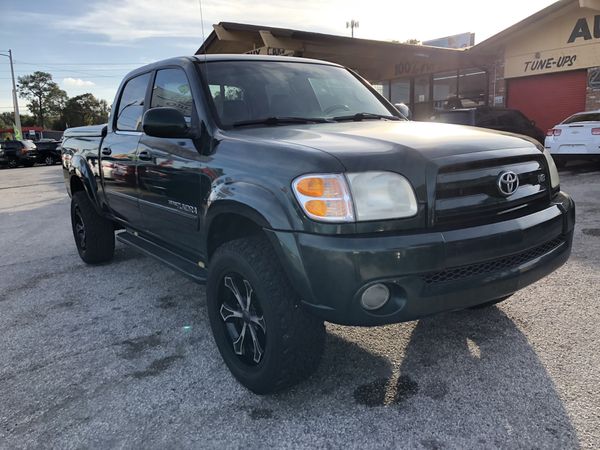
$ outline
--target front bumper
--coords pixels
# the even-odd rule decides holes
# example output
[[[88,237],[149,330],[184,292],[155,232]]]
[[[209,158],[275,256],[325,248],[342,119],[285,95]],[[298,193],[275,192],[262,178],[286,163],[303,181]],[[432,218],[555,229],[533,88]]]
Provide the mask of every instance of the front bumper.
[[[567,194],[559,193],[549,208],[513,220],[463,229],[412,234],[359,237],[331,236],[275,231],[270,231],[291,281],[306,307],[314,314],[330,322],[348,325],[378,325],[412,320],[440,312],[467,308],[507,296],[551,273],[567,261],[570,256],[575,218],[575,204]],[[392,294],[390,301],[378,311],[367,311],[360,306],[360,295],[371,284],[383,282],[388,286]]]

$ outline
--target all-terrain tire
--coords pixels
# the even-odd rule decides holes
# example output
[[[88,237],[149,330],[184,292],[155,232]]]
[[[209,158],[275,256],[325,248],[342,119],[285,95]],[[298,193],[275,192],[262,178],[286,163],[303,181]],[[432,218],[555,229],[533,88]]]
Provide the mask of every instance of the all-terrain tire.
[[[89,264],[96,264],[106,262],[112,259],[115,245],[114,226],[112,222],[98,214],[94,208],[85,191],[78,191],[73,194],[71,201],[71,218],[73,233],[78,252],[82,260]]]
[[[269,394],[289,387],[308,377],[317,369],[324,349],[325,331],[323,321],[309,314],[300,306],[299,297],[294,291],[280,265],[277,257],[268,240],[263,235],[227,242],[217,249],[210,262],[207,284],[207,302],[209,318],[215,341],[225,362],[232,373],[242,385],[257,394]],[[248,281],[251,288],[249,297],[264,319],[264,352],[259,362],[243,360],[243,356],[235,353],[232,335],[222,316],[223,295],[228,295],[226,278],[229,276]]]

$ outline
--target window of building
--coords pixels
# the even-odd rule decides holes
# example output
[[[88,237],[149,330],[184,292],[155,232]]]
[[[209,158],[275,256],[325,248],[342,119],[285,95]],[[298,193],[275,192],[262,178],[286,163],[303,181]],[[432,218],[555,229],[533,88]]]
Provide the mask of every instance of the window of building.
[[[385,80],[383,81],[377,81],[372,83],[372,87],[380,94],[384,97],[389,100],[390,99],[389,94],[390,84],[389,80]]]
[[[150,77],[150,72],[131,79],[127,82],[122,92],[119,103],[116,126],[118,130],[129,131],[141,131],[141,124],[145,97],[148,84]]]
[[[473,69],[467,69],[459,71],[458,90],[458,96],[463,107],[472,107],[486,105],[488,81],[487,72],[475,68]]]
[[[419,77],[416,77],[414,81],[414,99],[415,103],[421,103],[430,101],[430,76],[423,76]]]
[[[390,101],[392,104],[401,103],[410,104],[410,79],[397,79],[391,81],[391,92]]]
[[[444,72],[433,75],[433,83],[434,107],[437,109],[453,109],[451,108],[461,107],[460,102],[457,96],[458,79],[456,71],[451,71],[449,72]]]
[[[191,122],[193,106],[193,100],[189,84],[185,73],[180,69],[164,69],[157,72],[152,94],[151,107],[169,107],[177,109],[183,114],[187,122]]]

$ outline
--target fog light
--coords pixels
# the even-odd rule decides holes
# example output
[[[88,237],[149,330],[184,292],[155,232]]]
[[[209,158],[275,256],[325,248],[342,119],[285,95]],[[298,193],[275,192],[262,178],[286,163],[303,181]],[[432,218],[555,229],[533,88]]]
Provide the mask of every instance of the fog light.
[[[387,286],[383,284],[379,283],[368,287],[363,293],[361,297],[361,304],[364,309],[371,310],[375,310],[380,308],[384,306],[390,297],[390,292]]]

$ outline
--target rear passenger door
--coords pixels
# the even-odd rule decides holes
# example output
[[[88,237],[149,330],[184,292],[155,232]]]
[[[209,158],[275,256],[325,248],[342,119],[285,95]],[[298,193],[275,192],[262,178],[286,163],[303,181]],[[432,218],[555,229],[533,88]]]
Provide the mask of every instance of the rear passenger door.
[[[151,71],[131,78],[125,84],[116,105],[117,110],[112,125],[112,132],[108,133],[102,143],[100,152],[102,177],[106,200],[114,214],[119,218],[134,227],[140,226],[141,218],[138,199],[137,172],[137,149],[141,134],[141,122],[147,100],[149,83],[151,78]]]
[[[139,168],[140,206],[145,230],[161,241],[185,251],[196,254],[199,249],[192,247],[200,242],[197,236],[201,203],[208,192],[210,180],[201,173],[206,168],[205,159],[197,149],[192,138],[160,138],[142,134],[139,144]],[[189,82],[184,70],[178,67],[168,67],[157,71],[151,93],[150,108],[159,107],[169,107],[177,109],[181,112],[190,126],[198,127],[198,119]]]

